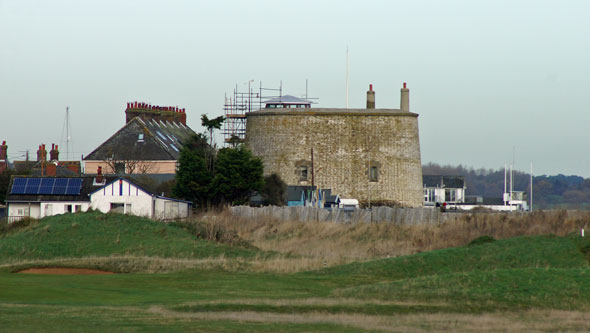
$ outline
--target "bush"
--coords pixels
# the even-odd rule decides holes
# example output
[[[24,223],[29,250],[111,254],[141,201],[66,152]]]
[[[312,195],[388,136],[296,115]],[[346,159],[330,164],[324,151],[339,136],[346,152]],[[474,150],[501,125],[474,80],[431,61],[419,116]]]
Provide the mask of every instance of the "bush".
[[[208,222],[197,220],[187,220],[183,221],[170,222],[168,225],[181,228],[196,237],[202,239],[233,245],[245,247],[253,247],[250,243],[240,238],[235,230],[228,230],[219,224],[212,222]]]
[[[487,243],[495,242],[496,240],[494,237],[486,235],[482,236],[481,236],[473,240],[468,244],[469,246],[480,245]]]

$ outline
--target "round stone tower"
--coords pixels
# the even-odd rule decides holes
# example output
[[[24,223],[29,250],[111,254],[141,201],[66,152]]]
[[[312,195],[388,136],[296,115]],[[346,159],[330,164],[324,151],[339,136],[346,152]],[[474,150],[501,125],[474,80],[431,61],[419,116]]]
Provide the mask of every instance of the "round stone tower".
[[[409,112],[409,91],[404,83],[401,93],[400,109],[375,109],[375,96],[372,87],[368,92],[368,109],[299,108],[287,107],[282,108],[275,103],[269,108],[247,113],[246,144],[253,154],[263,159],[265,175],[276,173],[289,185],[314,185],[323,189],[331,189],[333,194],[337,194],[342,198],[354,198],[366,205],[396,205],[414,207],[421,206],[423,202],[422,175],[417,114]]]

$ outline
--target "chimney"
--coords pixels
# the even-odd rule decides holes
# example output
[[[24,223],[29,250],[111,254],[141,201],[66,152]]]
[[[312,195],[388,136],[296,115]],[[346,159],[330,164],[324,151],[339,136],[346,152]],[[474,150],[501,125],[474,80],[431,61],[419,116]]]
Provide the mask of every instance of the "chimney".
[[[142,102],[128,102],[125,112],[126,116],[126,123],[130,122],[134,117],[139,117],[145,121],[155,120],[156,121],[165,121],[181,123],[186,126],[186,116],[185,109],[174,106],[168,106],[164,107]]]
[[[56,176],[57,174],[57,165],[51,162],[50,162],[45,165],[45,176]]]
[[[43,144],[39,146],[39,150],[37,152],[37,161],[46,161],[47,153],[45,149],[45,144]]]
[[[50,152],[50,160],[54,161],[58,161],[59,160],[58,157],[59,155],[58,146],[54,144],[52,144],[52,148]]]
[[[96,183],[102,183],[103,179],[102,171],[102,167],[100,166],[98,166],[96,179]]]
[[[370,84],[369,89],[369,91],[367,91],[367,95],[366,108],[369,109],[375,109],[375,93],[372,88],[372,84]]]
[[[1,146],[0,144],[0,161],[6,161],[7,159],[7,148],[6,141],[3,141]]]
[[[403,89],[402,87],[401,92],[400,107],[401,111],[407,112],[411,111],[409,109],[409,90],[407,87],[406,82],[403,83]]]

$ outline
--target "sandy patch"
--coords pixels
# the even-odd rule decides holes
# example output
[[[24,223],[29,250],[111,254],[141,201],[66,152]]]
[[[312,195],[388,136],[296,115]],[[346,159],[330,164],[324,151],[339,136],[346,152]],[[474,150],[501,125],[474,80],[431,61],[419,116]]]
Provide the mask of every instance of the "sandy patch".
[[[116,274],[111,272],[93,269],[75,268],[50,267],[44,268],[31,268],[19,271],[16,273],[31,274],[42,274],[65,275],[89,275],[110,274]]]

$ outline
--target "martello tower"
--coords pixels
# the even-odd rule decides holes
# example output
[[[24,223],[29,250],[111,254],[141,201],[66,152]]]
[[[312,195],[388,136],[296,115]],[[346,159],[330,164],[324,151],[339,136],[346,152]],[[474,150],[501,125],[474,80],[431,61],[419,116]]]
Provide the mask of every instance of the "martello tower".
[[[410,112],[409,97],[409,90],[404,82],[400,92],[400,109],[376,108],[375,91],[370,87],[367,93],[367,109],[310,108],[274,105],[273,107],[247,113],[246,144],[252,151],[254,155],[261,157],[264,163],[265,175],[276,173],[289,185],[315,185],[321,188],[329,188],[343,198],[355,198],[365,204],[376,204],[397,205],[413,207],[421,206],[423,201],[422,186],[422,172],[419,141],[418,114]]]

